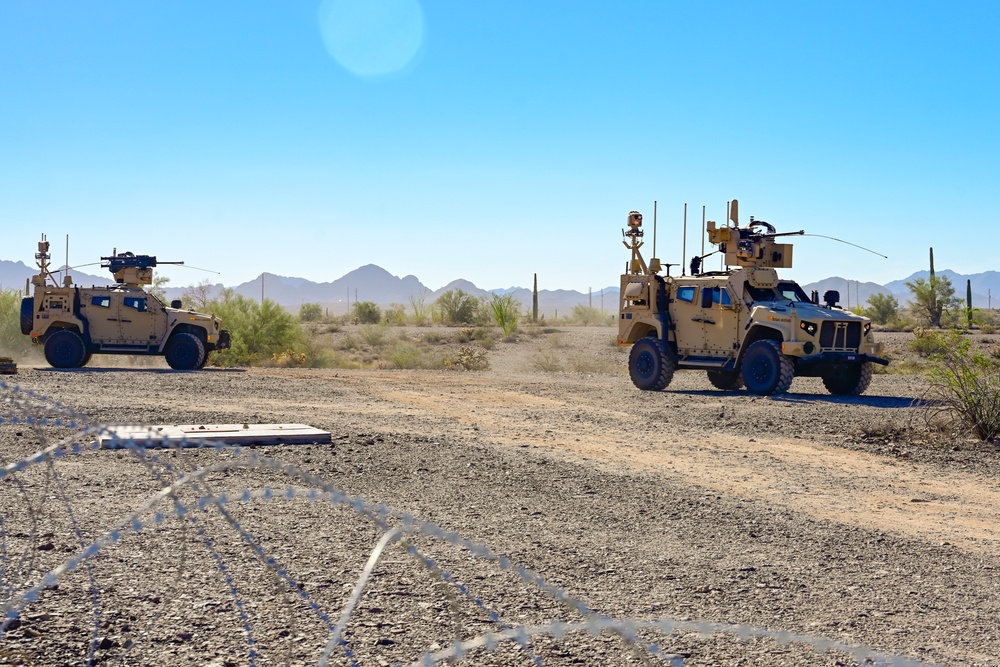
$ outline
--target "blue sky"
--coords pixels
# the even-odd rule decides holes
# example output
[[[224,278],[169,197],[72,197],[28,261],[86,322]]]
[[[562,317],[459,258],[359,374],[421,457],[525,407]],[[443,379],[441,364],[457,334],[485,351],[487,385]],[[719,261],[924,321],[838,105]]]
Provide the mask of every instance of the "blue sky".
[[[879,251],[888,259],[822,238],[795,239],[795,267],[784,274],[806,283],[833,275],[884,283],[926,268],[928,246],[934,246],[937,267],[970,273],[999,269],[995,241],[999,189],[1000,2],[656,2],[371,0],[108,1],[84,3],[8,0],[0,4],[0,221],[3,231],[2,258],[30,263],[39,234],[47,232],[60,263],[68,233],[71,265],[93,262],[117,248],[220,271],[220,276],[164,266],[175,287],[209,278],[233,285],[268,272],[327,282],[370,262],[400,276],[414,274],[433,290],[460,276],[486,288],[529,285],[535,271],[541,288],[594,289],[615,284],[628,256],[620,236],[629,209],[643,211],[650,245],[654,199],[659,202],[657,253],[664,262],[681,262],[683,204],[689,207],[687,255],[700,251],[701,207],[721,223],[728,199],[739,198],[743,223],[753,214],[779,228],[835,236]]]

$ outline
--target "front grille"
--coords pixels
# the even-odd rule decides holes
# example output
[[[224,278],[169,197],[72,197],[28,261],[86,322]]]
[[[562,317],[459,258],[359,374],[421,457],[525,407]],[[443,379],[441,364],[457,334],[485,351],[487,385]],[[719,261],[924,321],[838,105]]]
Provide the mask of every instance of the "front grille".
[[[861,342],[861,323],[856,321],[842,322],[824,321],[822,325],[820,336],[820,347],[824,350],[857,350]]]

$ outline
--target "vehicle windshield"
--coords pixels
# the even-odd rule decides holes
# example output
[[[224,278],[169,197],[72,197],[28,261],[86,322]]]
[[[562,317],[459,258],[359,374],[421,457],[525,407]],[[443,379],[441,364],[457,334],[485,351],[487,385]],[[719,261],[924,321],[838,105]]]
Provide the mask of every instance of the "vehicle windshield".
[[[802,288],[795,281],[780,281],[777,288],[783,297],[792,301],[805,302],[811,302],[811,300]]]
[[[796,302],[810,302],[809,297],[799,285],[793,281],[780,281],[775,288],[754,287],[747,282],[745,285],[745,293],[755,302],[769,302],[786,300]]]

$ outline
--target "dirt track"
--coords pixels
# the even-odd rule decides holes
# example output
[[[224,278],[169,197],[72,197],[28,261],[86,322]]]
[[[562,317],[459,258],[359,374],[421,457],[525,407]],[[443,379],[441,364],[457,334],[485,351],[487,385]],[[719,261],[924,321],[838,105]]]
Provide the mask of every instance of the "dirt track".
[[[585,353],[605,363],[606,373],[542,373],[531,366],[540,341],[500,344],[491,354],[492,371],[466,373],[426,371],[208,370],[199,373],[97,368],[74,372],[23,369],[17,381],[105,423],[304,422],[334,432],[334,446],[267,447],[266,455],[316,474],[342,489],[435,522],[528,566],[601,612],[624,617],[663,617],[764,626],[818,636],[947,665],[999,665],[1000,492],[994,448],[969,442],[941,443],[928,439],[915,401],[926,387],[917,376],[877,375],[865,397],[831,398],[818,380],[797,378],[788,396],[769,398],[713,390],[701,373],[681,372],[665,393],[639,393],[628,381],[623,355],[608,344],[610,329],[569,330],[566,354]],[[448,641],[448,631],[384,616],[428,593],[380,591],[376,586],[355,630],[362,664],[415,660],[422,649]],[[810,647],[679,634],[663,643],[690,665],[850,664],[842,654],[817,654]],[[539,622],[556,617],[555,607],[457,557],[441,556],[511,622]],[[323,521],[307,530],[300,515],[264,514],[246,518],[274,537],[297,533],[287,557],[301,568],[321,570]],[[545,664],[628,664],[628,654],[614,643],[581,638],[539,653]],[[95,502],[93,524],[125,508],[148,487],[124,479],[137,471],[119,453],[97,452],[101,477],[128,492],[121,508]],[[169,663],[188,651],[230,655],[226,643],[204,631],[181,646],[137,643],[128,660]],[[296,645],[292,664],[315,664],[325,636],[314,628]],[[531,664],[525,656],[500,652],[468,664]],[[4,425],[0,438],[10,454],[32,451]],[[406,624],[410,642],[376,643],[396,624]],[[41,621],[42,638],[5,637],[22,649],[40,646],[51,633]],[[215,454],[203,451],[181,460],[188,469],[209,463]],[[256,483],[249,473],[217,482],[238,489]],[[357,576],[353,566],[344,568],[333,589]],[[283,664],[284,649],[274,649],[267,664]],[[146,553],[153,566],[170,554]],[[94,471],[79,470],[81,489]],[[80,643],[57,644],[60,656]]]

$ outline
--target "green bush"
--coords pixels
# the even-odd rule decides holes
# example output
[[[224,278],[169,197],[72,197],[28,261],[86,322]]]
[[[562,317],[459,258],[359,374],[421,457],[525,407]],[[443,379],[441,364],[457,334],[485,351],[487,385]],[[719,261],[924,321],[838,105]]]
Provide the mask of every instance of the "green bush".
[[[449,365],[454,368],[458,368],[464,370],[486,370],[490,367],[486,351],[469,346],[462,346],[454,359],[452,359]]]
[[[30,337],[21,333],[20,326],[20,309],[22,297],[21,291],[17,289],[0,289],[0,355],[13,357],[19,359],[37,352],[32,343]]]
[[[569,320],[587,326],[603,324],[605,317],[598,308],[578,304],[573,307]]]
[[[480,303],[478,299],[462,290],[457,290],[450,290],[441,294],[435,302],[435,306],[442,322],[448,324],[472,324],[477,317]]]
[[[320,320],[323,316],[323,308],[317,303],[303,303],[300,308],[299,315],[299,319],[304,322],[314,322]]]
[[[353,309],[354,315],[358,322],[364,324],[377,324],[381,322],[382,316],[381,310],[375,303],[367,301],[355,302]]]
[[[405,307],[400,304],[393,303],[386,307],[383,314],[387,323],[397,325],[404,325],[406,320]]]
[[[893,295],[884,293],[875,293],[870,296],[868,300],[867,305],[860,313],[867,317],[875,324],[884,325],[889,323],[897,319],[899,314],[899,306],[898,301]]]
[[[943,417],[956,422],[960,427],[970,430],[978,439],[994,442],[1000,435],[1000,354],[986,354],[971,351],[971,340],[954,332],[931,335],[939,340],[939,352],[932,355],[929,375],[931,386],[927,410],[935,417]]]
[[[362,341],[370,346],[378,348],[386,345],[387,339],[387,334],[385,326],[376,323],[366,325],[360,328],[359,334]]]
[[[489,307],[495,322],[502,332],[504,337],[509,339],[516,333],[519,321],[521,304],[513,298],[513,294],[493,294]]]
[[[232,366],[248,366],[271,362],[279,354],[305,351],[305,334],[298,321],[276,302],[265,299],[262,303],[236,294],[231,290],[224,290],[218,299],[209,302],[207,310],[220,318],[224,328],[230,331],[232,338],[232,347],[213,357],[213,364]]]
[[[915,338],[910,343],[910,348],[920,356],[926,358],[946,352],[947,337],[937,333],[929,332],[918,326],[914,331]]]

